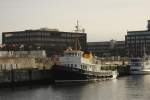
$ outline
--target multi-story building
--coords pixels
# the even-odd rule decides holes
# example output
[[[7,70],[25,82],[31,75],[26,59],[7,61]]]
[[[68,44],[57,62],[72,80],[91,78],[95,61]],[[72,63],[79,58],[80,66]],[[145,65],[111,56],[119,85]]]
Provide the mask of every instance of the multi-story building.
[[[144,54],[145,53],[148,55],[150,55],[150,20],[148,20],[148,30],[136,31],[128,31],[126,36],[125,37],[126,50],[127,50],[129,58],[130,57],[142,57]]]
[[[48,55],[59,54],[59,53],[61,54],[66,48],[71,47],[73,48],[74,46],[75,39],[79,38],[78,39],[79,41],[82,49],[85,50],[86,48],[86,44],[87,38],[86,33],[70,32],[63,32],[56,30],[42,29],[38,29],[40,30],[27,30],[23,31],[9,32],[3,32],[2,35],[2,43],[6,45],[7,46],[6,49],[9,50],[19,50],[23,48],[24,50],[39,49],[43,49],[47,51]]]
[[[124,41],[120,41],[110,40],[111,41],[99,42],[88,42],[87,45],[87,49],[95,54],[96,56],[101,57],[106,57],[115,56],[119,56],[123,57],[126,56],[125,47],[125,42]]]

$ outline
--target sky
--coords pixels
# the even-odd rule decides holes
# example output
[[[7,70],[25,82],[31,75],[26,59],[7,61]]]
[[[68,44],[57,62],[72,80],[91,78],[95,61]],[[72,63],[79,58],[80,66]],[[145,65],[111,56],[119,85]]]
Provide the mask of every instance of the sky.
[[[77,19],[79,21],[79,25],[84,28],[86,33],[87,33],[87,41],[94,41],[92,42],[101,41],[108,41],[112,39],[119,40],[124,40],[125,36],[127,33],[127,31],[147,30],[147,20],[150,20],[150,11],[149,13],[150,8],[149,3],[150,5],[150,0],[0,0],[0,33],[4,32],[13,31],[21,31],[29,29],[38,29],[44,27],[50,28],[52,29],[56,29],[56,28],[62,31],[72,32],[75,28],[74,28],[76,24]]]

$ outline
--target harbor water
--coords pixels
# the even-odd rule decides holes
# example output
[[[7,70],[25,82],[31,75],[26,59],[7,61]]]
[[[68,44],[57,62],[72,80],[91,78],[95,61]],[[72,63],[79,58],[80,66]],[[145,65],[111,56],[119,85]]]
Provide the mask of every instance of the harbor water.
[[[77,83],[59,84],[43,86],[28,86],[24,87],[8,88],[4,88],[0,89],[0,100],[149,100],[150,98],[150,75],[141,76],[137,75],[135,76],[131,76],[121,77],[118,79],[111,80],[98,82],[86,83]]]

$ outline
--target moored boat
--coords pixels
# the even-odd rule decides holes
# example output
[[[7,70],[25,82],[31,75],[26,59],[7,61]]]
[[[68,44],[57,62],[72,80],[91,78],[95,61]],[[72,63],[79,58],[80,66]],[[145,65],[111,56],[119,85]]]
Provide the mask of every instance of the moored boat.
[[[118,73],[116,71],[108,70],[101,70],[101,66],[100,61],[97,60],[95,56],[93,56],[91,52],[87,51],[75,50],[70,49],[72,48],[68,48],[68,49],[64,51],[64,55],[61,57],[59,57],[59,63],[54,65],[52,68],[52,72],[53,76],[55,82],[70,82],[87,81],[110,79],[113,79],[117,77]]]
[[[143,52],[143,56],[139,57],[133,57],[131,58],[129,64],[130,62],[130,74],[137,75],[150,75],[150,56],[146,54],[145,46],[144,45]]]
[[[148,56],[144,57],[141,57],[131,58],[130,67],[130,74],[137,75],[148,75],[146,74],[150,75],[150,57]]]

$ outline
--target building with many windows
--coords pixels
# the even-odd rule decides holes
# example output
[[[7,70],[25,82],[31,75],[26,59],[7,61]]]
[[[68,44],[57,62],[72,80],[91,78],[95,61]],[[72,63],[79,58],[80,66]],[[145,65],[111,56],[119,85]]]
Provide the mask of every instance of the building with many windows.
[[[126,50],[127,50],[129,58],[130,57],[142,57],[144,54],[145,53],[148,55],[150,55],[150,20],[148,20],[148,30],[136,31],[128,31],[126,36],[125,37]]]
[[[121,41],[109,40],[111,41],[97,42],[88,42],[87,45],[87,49],[95,54],[96,56],[101,57],[108,57],[115,56],[119,56],[123,57],[126,56],[125,45],[125,41]]]
[[[74,46],[75,39],[77,39],[78,37],[82,49],[85,50],[86,48],[86,44],[87,38],[86,33],[70,32],[63,32],[56,30],[44,29],[40,29],[38,30],[27,30],[23,31],[9,32],[3,32],[2,35],[2,43],[6,45],[5,49],[6,48],[8,50],[23,50],[40,49],[44,50],[43,49],[47,51],[48,55],[59,54],[61,54],[66,48],[71,47],[73,48]]]

